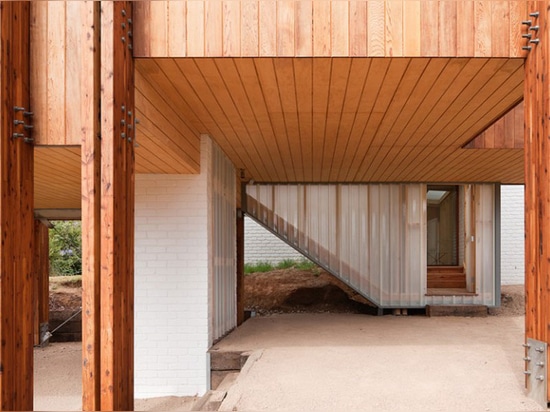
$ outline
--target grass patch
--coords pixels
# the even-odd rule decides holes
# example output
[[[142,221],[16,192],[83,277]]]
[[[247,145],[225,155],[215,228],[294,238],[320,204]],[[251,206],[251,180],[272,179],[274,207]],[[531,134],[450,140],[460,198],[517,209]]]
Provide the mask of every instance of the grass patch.
[[[269,262],[259,262],[252,264],[248,264],[248,263],[244,265],[244,270],[245,274],[248,274],[262,272],[266,272],[270,271],[274,269],[274,266]]]
[[[314,263],[310,261],[305,259],[297,260],[290,259],[286,259],[274,265],[270,262],[265,261],[252,264],[249,263],[245,264],[244,268],[245,274],[257,273],[262,272],[260,273],[268,272],[274,270],[295,269],[307,271],[311,271],[315,273],[319,272],[319,267]]]
[[[68,287],[72,287],[77,288],[82,286],[82,275],[75,275],[73,276],[52,276],[49,278],[50,286],[54,291],[59,286]]]

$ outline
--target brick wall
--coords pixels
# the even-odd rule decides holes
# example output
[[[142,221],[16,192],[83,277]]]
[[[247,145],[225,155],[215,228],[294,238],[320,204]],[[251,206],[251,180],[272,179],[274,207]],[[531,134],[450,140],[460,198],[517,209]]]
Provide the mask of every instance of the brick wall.
[[[168,396],[202,395],[209,387],[209,358],[207,354],[210,345],[209,330],[209,290],[208,187],[210,167],[201,167],[201,175],[136,175],[135,318],[135,393],[137,398]],[[211,145],[208,138],[201,141],[201,165],[209,165]]]
[[[524,187],[520,185],[518,186],[501,186],[501,283],[505,285],[510,284],[524,284]]]
[[[245,219],[245,263],[253,264],[259,262],[270,262],[275,264],[286,259],[302,260],[305,257],[301,254],[247,216]]]

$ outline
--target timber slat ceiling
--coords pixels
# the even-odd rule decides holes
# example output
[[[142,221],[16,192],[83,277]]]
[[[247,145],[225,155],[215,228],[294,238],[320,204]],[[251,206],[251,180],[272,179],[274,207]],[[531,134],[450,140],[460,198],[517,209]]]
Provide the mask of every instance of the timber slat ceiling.
[[[197,137],[203,133],[211,135],[239,169],[245,169],[247,177],[259,182],[337,182],[444,181],[498,181],[517,184],[523,180],[522,151],[467,151],[461,148],[507,112],[523,98],[523,59],[451,58],[189,58],[184,59],[143,59],[137,61],[137,92],[143,127],[137,128],[144,134],[137,141],[148,146],[150,140],[164,147],[167,142],[174,152],[192,153],[191,158],[198,158]],[[150,106],[160,99],[173,113],[167,115]],[[165,159],[167,169],[176,155]],[[162,141],[155,136],[162,130]],[[177,125],[166,124],[171,118]]]
[[[491,149],[461,149],[483,131],[502,130],[495,122],[521,101],[523,94],[523,59],[453,58],[197,58],[169,59],[137,59],[136,64],[136,110],[140,123],[137,128],[136,173],[199,173],[199,142],[201,134],[210,134],[239,169],[244,169],[247,178],[262,182],[482,182],[523,183],[523,151],[517,148]],[[36,208],[80,208],[80,152],[78,148],[36,148]],[[514,125],[514,140],[523,131]]]

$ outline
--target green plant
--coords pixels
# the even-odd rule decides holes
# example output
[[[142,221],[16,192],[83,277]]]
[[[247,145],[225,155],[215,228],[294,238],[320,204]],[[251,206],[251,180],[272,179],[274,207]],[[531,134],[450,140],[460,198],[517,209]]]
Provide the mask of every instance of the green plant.
[[[274,269],[273,265],[269,262],[259,262],[252,264],[246,263],[244,266],[244,270],[245,274],[255,273],[260,272],[266,272],[270,271]]]
[[[50,271],[50,276],[63,276],[80,275],[82,272],[81,222],[77,221],[52,221],[53,227],[49,231],[49,249]]]
[[[302,260],[296,262],[295,266],[294,266],[296,269],[317,271],[319,268],[316,264],[311,261],[306,259],[302,259]]]
[[[291,259],[286,259],[280,262],[276,265],[276,269],[285,269],[294,268],[296,265],[296,261]]]

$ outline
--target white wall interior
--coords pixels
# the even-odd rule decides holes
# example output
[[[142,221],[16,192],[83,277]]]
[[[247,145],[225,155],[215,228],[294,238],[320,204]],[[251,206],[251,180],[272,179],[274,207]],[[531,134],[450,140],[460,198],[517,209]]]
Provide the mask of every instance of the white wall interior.
[[[207,352],[212,342],[212,318],[210,297],[214,289],[213,269],[221,261],[226,262],[225,267],[234,264],[234,245],[228,241],[220,253],[214,253],[212,224],[218,224],[228,217],[228,209],[233,207],[227,197],[225,202],[226,215],[212,216],[218,208],[213,201],[214,185],[224,192],[223,182],[214,184],[212,158],[213,144],[207,136],[201,139],[201,173],[197,175],[136,175],[135,282],[135,394],[137,398],[153,397],[202,395],[209,387],[209,357]],[[229,299],[225,301],[229,307],[234,304]],[[233,211],[230,226],[235,221]],[[233,287],[227,283],[227,289]],[[231,189],[226,195],[231,196]]]
[[[501,188],[501,284],[505,285],[524,284],[524,197],[524,185],[503,185]]]

